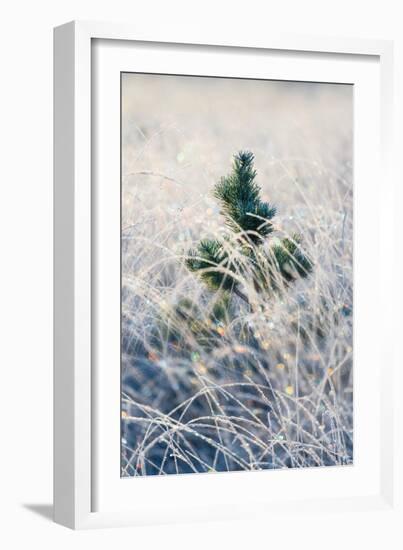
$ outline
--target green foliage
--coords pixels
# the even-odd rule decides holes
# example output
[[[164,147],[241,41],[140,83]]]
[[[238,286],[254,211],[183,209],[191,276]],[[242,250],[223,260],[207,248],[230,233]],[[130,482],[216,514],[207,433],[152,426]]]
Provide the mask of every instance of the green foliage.
[[[202,240],[199,244],[196,250],[191,250],[186,260],[186,264],[189,270],[199,273],[202,279],[212,290],[216,290],[220,288],[224,290],[229,290],[233,289],[235,282],[230,272],[235,273],[235,267],[222,245],[216,240]]]
[[[300,236],[295,234],[292,239],[286,238],[282,239],[281,244],[275,244],[271,249],[276,266],[282,277],[288,282],[290,282],[298,277],[305,277],[312,271],[312,263],[302,252],[299,246],[301,240]]]
[[[242,238],[249,240],[254,244],[260,244],[273,230],[270,220],[275,216],[276,208],[260,200],[260,188],[255,181],[256,171],[253,167],[254,155],[250,152],[239,152],[234,158],[232,174],[222,178],[215,188],[214,195],[220,202],[227,226],[235,233],[242,233]]]
[[[219,240],[202,240],[195,250],[190,250],[186,262],[188,269],[198,274],[210,289],[232,292],[249,304],[248,299],[239,287],[242,276],[253,274],[253,282],[255,289],[259,292],[277,291],[300,277],[306,277],[312,270],[312,263],[302,250],[300,246],[301,239],[299,235],[294,235],[290,238],[277,239],[267,250],[262,246],[274,230],[272,220],[276,213],[276,207],[260,199],[260,186],[256,182],[256,174],[253,152],[241,151],[234,157],[232,172],[217,183],[214,190],[214,195],[219,201],[226,225],[235,236],[236,249],[233,253],[229,253],[230,246],[226,247]],[[242,261],[235,260],[235,257],[242,258]]]

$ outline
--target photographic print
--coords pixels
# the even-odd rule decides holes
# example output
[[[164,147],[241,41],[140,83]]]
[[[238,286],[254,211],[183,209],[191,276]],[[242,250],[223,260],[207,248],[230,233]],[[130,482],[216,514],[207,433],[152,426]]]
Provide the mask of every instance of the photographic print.
[[[353,461],[353,89],[352,85],[155,74],[121,73],[121,477],[125,477],[352,465]]]

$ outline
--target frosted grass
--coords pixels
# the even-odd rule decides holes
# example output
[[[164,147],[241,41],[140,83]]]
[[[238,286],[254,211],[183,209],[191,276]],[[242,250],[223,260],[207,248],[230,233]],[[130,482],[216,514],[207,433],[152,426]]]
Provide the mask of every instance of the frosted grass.
[[[132,75],[123,75],[122,116],[122,476],[153,475],[347,465],[353,463],[353,325],[352,246],[353,233],[352,174],[352,91],[350,86]],[[253,150],[263,199],[278,206],[274,238],[302,234],[304,249],[315,264],[310,277],[269,298],[257,293],[248,272],[239,273],[242,291],[247,296],[250,306],[233,295],[226,317],[217,321],[212,314],[218,300],[184,264],[187,251],[203,237],[225,238],[225,230],[212,190],[219,178],[229,172],[232,155],[241,149]],[[193,303],[185,316],[178,314],[178,303]]]

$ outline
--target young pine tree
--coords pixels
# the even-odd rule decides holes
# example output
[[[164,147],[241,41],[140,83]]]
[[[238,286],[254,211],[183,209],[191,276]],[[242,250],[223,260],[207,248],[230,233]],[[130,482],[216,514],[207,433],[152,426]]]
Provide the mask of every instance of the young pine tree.
[[[255,290],[260,293],[268,293],[284,290],[288,285],[299,277],[305,277],[312,271],[312,263],[300,248],[300,236],[296,235],[270,243],[269,238],[274,230],[272,221],[276,213],[276,207],[261,200],[260,188],[256,181],[253,152],[242,151],[235,155],[231,173],[220,180],[214,188],[214,196],[219,201],[226,226],[232,234],[222,241],[211,239],[201,240],[196,249],[189,251],[186,263],[189,270],[196,273],[211,290],[238,295],[245,303],[250,303],[242,288],[242,281],[252,279]]]

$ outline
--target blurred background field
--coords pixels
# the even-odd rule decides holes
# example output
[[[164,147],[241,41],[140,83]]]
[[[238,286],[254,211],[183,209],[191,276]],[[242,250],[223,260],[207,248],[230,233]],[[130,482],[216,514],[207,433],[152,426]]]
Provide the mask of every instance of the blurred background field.
[[[353,202],[352,157],[353,94],[351,85],[340,85],[157,75],[122,74],[122,476],[341,465],[353,463],[353,286]],[[215,312],[215,297],[184,264],[185,253],[202,238],[225,234],[223,221],[212,193],[215,182],[230,172],[233,154],[245,149],[253,151],[262,198],[277,206],[274,237],[301,233],[304,249],[315,264],[311,275],[280,296],[255,298],[250,281],[244,280],[243,292],[259,301],[254,311],[235,297],[225,312]],[[190,304],[193,322],[177,317],[178,304]],[[208,327],[207,341],[200,338],[200,326]]]

